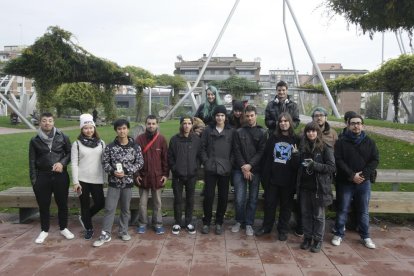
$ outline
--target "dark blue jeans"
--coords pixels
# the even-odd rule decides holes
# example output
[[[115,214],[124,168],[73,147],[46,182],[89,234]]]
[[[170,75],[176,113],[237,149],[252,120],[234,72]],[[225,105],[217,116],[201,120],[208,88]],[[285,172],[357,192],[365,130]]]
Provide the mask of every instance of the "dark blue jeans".
[[[337,216],[335,225],[336,235],[344,238],[344,226],[347,221],[347,217],[352,199],[353,198],[355,202],[357,207],[355,211],[357,215],[358,227],[360,235],[362,239],[369,238],[369,204],[371,189],[371,184],[369,180],[368,180],[360,184],[347,184],[337,183],[337,197],[340,201],[339,207],[337,211]]]
[[[235,203],[236,221],[243,225],[248,225],[253,226],[254,222],[257,204],[258,196],[260,181],[260,175],[256,173],[253,177],[252,181],[248,181],[244,179],[243,174],[241,170],[233,170],[233,180],[235,192]]]

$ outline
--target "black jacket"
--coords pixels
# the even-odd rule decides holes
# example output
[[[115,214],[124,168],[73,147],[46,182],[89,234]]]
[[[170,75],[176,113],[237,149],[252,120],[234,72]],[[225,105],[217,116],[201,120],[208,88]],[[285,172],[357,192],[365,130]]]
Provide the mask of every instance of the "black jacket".
[[[300,152],[300,163],[306,158],[312,158],[314,162],[312,169],[315,175],[316,187],[316,196],[315,200],[320,203],[320,206],[327,206],[332,204],[333,198],[331,184],[332,186],[333,176],[336,170],[335,161],[333,149],[329,144],[325,144],[322,152],[317,152],[310,156],[305,153]],[[301,187],[301,181],[302,175],[306,173],[306,171],[304,167],[300,165],[298,172],[297,183],[298,191]]]
[[[232,168],[232,146],[234,130],[230,125],[226,124],[226,125],[221,133],[218,133],[215,125],[210,125],[206,127],[202,134],[202,162],[206,173],[215,174],[226,176],[230,175]]]
[[[210,105],[209,114],[208,113],[205,117],[203,113],[205,103],[201,103],[194,116],[199,118],[207,125],[213,123],[214,123],[214,119],[212,115],[214,108],[217,105]]]
[[[71,144],[69,138],[58,129],[57,129],[53,140],[51,149],[49,149],[48,145],[41,140],[41,138],[37,135],[31,139],[29,146],[29,163],[30,177],[32,185],[34,185],[37,178],[37,174],[39,171],[50,172],[52,171],[52,167],[55,163],[60,162],[63,166],[63,170],[66,171],[71,158]]]
[[[293,120],[294,126],[292,127],[296,128],[299,125],[300,121],[299,115],[299,111],[296,103],[288,99],[288,103],[278,103],[274,100],[273,100],[267,104],[265,111],[265,125],[272,131],[269,133],[273,133],[273,131],[276,127],[278,117],[281,113],[286,112],[290,114]]]
[[[261,159],[263,155],[266,144],[266,131],[260,126],[251,127],[245,126],[236,130],[234,134],[233,143],[234,167],[237,169],[241,169],[242,165],[249,164],[253,167],[252,168],[251,172],[256,172],[260,173],[261,170],[260,165]]]
[[[195,134],[191,133],[188,138],[179,134],[172,137],[169,143],[168,154],[168,163],[174,178],[175,177],[192,177],[197,175],[197,173],[201,157],[201,139]]]
[[[379,153],[375,143],[372,139],[366,136],[358,145],[344,134],[336,143],[334,152],[337,170],[336,180],[337,184],[353,184],[352,180],[355,174],[356,173],[362,171],[363,176],[368,180],[379,164]]]

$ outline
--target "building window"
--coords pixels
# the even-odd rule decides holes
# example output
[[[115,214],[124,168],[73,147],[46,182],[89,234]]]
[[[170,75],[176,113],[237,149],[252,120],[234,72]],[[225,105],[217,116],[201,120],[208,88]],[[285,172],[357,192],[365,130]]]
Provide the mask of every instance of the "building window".
[[[330,74],[329,77],[331,79],[335,79],[336,77],[336,75],[334,74]]]
[[[196,71],[184,71],[184,75],[196,75],[199,73]]]

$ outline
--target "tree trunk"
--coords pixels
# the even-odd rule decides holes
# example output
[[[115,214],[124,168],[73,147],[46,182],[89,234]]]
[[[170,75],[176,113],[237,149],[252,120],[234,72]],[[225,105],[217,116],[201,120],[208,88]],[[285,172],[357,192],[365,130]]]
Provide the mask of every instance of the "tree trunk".
[[[143,105],[143,88],[140,88],[136,87],[137,92],[136,93],[136,116],[135,121],[138,122],[142,121]]]
[[[399,104],[400,92],[393,92],[393,97],[394,113],[394,117],[393,122],[398,123],[399,106]]]
[[[116,110],[114,102],[114,92],[111,85],[105,85],[101,100],[104,108],[104,111],[107,123],[111,122],[115,119],[116,115]]]

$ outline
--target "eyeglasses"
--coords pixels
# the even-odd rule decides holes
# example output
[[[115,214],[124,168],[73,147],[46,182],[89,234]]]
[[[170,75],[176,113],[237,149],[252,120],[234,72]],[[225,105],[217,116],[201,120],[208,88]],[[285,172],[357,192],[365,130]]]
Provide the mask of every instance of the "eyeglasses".
[[[362,124],[362,122],[350,122],[350,125],[353,126],[361,126]]]

